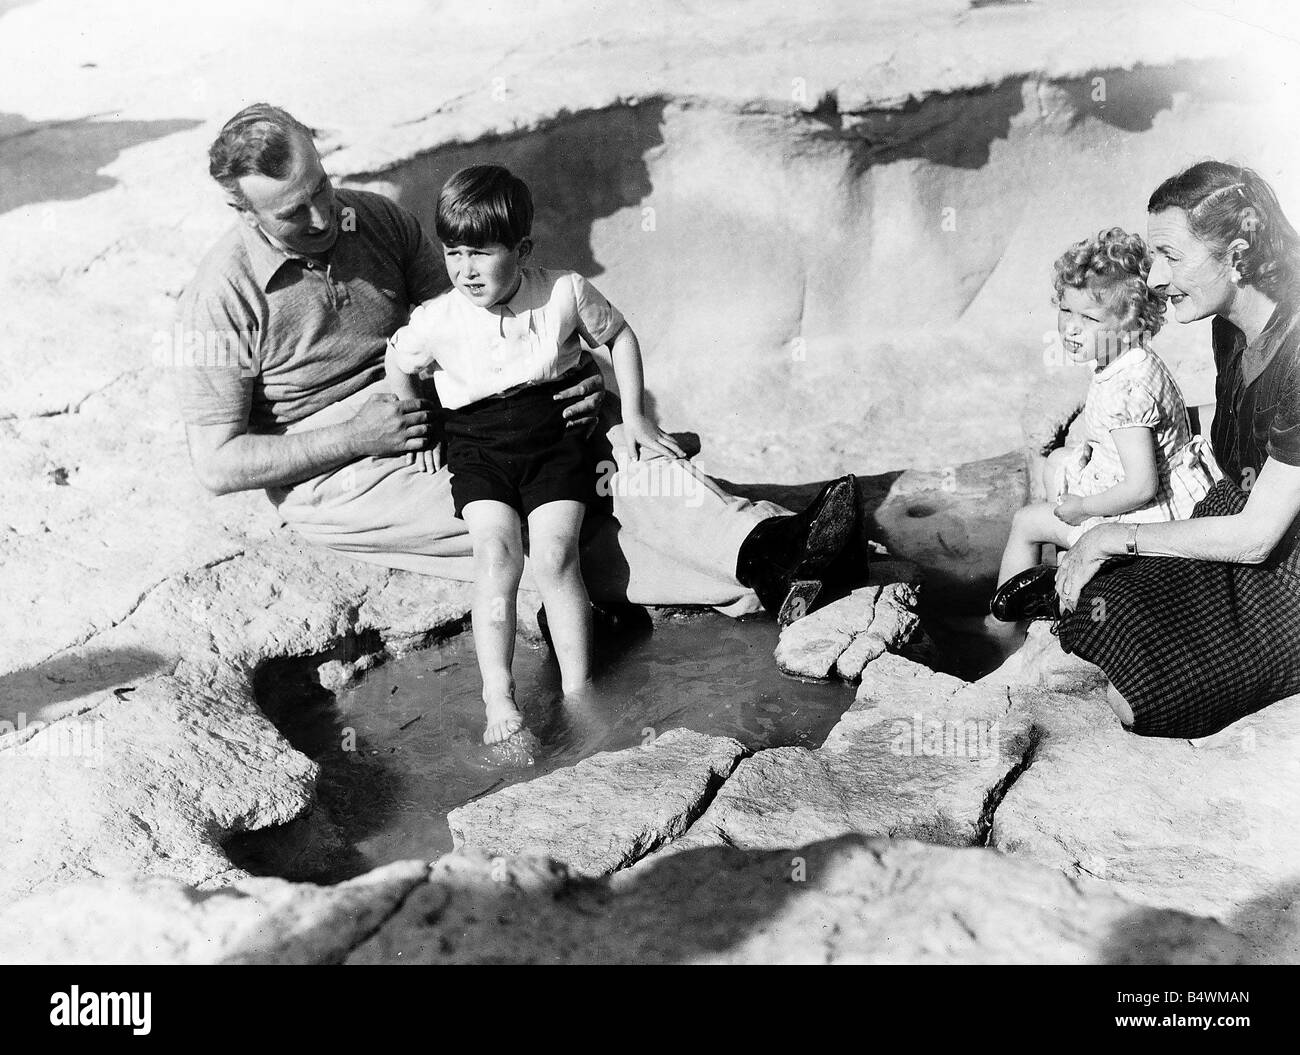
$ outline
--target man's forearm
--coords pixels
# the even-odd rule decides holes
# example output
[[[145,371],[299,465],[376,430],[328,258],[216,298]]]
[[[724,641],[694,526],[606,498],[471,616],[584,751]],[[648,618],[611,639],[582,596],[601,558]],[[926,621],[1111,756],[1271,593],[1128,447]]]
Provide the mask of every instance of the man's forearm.
[[[202,483],[217,494],[264,488],[286,487],[334,470],[352,462],[362,456],[355,442],[350,421],[293,434],[273,435],[247,433],[230,438],[210,457]]]

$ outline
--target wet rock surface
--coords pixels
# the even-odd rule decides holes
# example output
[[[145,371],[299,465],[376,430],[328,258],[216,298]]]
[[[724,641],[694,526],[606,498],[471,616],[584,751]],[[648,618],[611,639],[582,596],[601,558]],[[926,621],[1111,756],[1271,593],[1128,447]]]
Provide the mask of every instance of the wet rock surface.
[[[910,641],[920,622],[916,609],[918,590],[912,583],[890,582],[886,584],[862,587],[791,624],[783,630],[774,655],[778,667],[787,674],[820,679],[836,676],[847,681],[857,681],[866,666],[889,650],[896,650]]]
[[[594,755],[568,768],[508,788],[450,812],[448,819],[455,845],[498,855],[540,852],[566,863],[577,875],[599,876],[627,866],[685,832],[747,751],[738,741],[674,728],[643,746]]]

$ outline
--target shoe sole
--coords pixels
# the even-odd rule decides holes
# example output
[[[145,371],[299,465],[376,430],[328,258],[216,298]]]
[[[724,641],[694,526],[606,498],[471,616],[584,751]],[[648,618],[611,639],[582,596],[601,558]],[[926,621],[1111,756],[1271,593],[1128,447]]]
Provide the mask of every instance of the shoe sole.
[[[821,508],[812,516],[806,536],[804,557],[792,571],[792,589],[794,581],[814,579],[844,551],[857,525],[857,498],[854,477],[841,478],[825,496]]]

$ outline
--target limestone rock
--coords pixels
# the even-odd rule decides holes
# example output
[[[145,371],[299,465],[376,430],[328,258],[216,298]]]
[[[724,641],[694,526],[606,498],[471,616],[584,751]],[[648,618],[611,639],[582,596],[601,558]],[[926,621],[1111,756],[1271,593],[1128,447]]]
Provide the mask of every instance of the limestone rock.
[[[231,866],[216,841],[220,834],[285,823],[311,806],[317,766],[291,747],[250,701],[216,699],[169,677],[140,685],[130,696],[101,704],[92,714],[58,720],[0,754],[0,799],[6,803],[4,824],[0,825],[0,900],[9,900],[43,886],[90,876],[164,875],[196,883]]]
[[[1090,695],[1106,684],[1106,676],[1098,667],[1078,657],[1064,652],[1057,637],[1051,633],[1050,623],[1044,620],[1032,622],[1024,644],[995,670],[980,680],[986,684],[1017,685],[1035,685],[1061,692]]]
[[[971,686],[895,656],[886,656],[867,667],[856,701],[817,750],[796,747],[765,750],[742,761],[687,836],[686,847],[718,842],[748,849],[787,847],[846,833],[912,838],[956,846],[976,844],[984,838],[991,801],[1031,746],[1030,727],[1025,719],[1008,720],[1009,700],[1005,688]]]
[[[1279,702],[1202,741],[1144,738],[1125,733],[1098,690],[1090,699],[1046,693],[1018,696],[1016,710],[1025,712],[1041,736],[1031,764],[1010,789],[995,814],[990,843],[1012,854],[1055,866],[1071,877],[1095,877],[1133,901],[1217,916],[1246,935],[1270,958],[1293,961],[1300,956],[1300,923],[1296,919],[1297,888],[1300,883],[1300,839],[1293,820],[1300,812],[1300,696]]]
[[[391,864],[336,886],[322,887],[262,878],[244,878],[229,886],[201,892],[171,880],[83,882],[38,895],[0,911],[0,956],[6,963],[55,964],[335,963],[379,926],[429,874],[425,862],[407,861]]]
[[[415,889],[395,915],[348,957],[348,964],[435,963],[1232,963],[1250,959],[1245,943],[1218,923],[1175,912],[1140,908],[1106,892],[1087,888],[1051,871],[980,849],[957,850],[912,843],[847,837],[780,852],[752,854],[719,845],[679,853],[596,883],[569,880],[549,862],[454,853],[435,865],[430,883]]]
[[[598,754],[569,767],[522,784],[514,785],[452,811],[447,820],[457,847],[468,846],[498,855],[537,851],[565,862],[578,874],[601,875],[627,865],[686,830],[745,753],[744,746],[733,740],[676,728],[665,733],[646,746]]]
[[[824,680],[833,672],[846,680],[857,680],[866,665],[886,651],[904,645],[916,630],[919,620],[916,610],[918,587],[905,581],[861,587],[783,628],[774,654],[778,667],[785,673]]]

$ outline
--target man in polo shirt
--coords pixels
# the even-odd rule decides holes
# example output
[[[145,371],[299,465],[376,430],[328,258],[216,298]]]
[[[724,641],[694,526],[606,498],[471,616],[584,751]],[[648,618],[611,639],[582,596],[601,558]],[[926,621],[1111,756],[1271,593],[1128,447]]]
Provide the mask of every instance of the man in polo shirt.
[[[263,488],[286,524],[308,541],[376,564],[468,581],[473,577],[472,552],[463,522],[454,517],[448,472],[420,473],[406,455],[436,444],[436,405],[426,401],[400,401],[384,387],[384,346],[414,306],[443,291],[441,260],[413,215],[379,194],[333,188],[306,127],[279,108],[256,103],[229,120],[210,149],[210,171],[240,221],[209,251],[181,299],[181,324],[192,353],[177,358],[176,381],[192,462],[201,484],[216,494]],[[583,574],[594,599],[645,604],[702,604],[739,615],[763,605],[787,623],[824,598],[828,568],[862,571],[843,558],[856,534],[857,502],[852,476],[834,482],[801,514],[729,495],[685,461],[629,464],[609,478],[614,516],[591,516],[583,541]],[[594,427],[605,391],[594,363],[587,379],[557,397],[570,401],[564,412],[573,427]],[[610,450],[607,434],[592,439]]]

